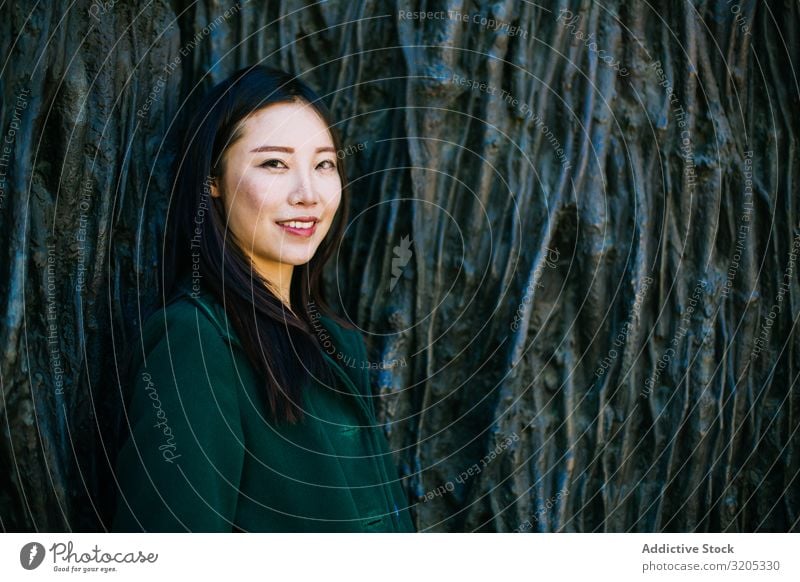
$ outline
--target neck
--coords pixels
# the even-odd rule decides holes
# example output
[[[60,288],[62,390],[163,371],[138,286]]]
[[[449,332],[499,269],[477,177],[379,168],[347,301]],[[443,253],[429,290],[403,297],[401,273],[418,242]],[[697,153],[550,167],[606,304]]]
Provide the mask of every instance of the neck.
[[[271,262],[263,262],[253,259],[253,267],[264,280],[268,283],[270,288],[283,303],[288,310],[294,313],[291,308],[291,283],[294,266],[286,263]]]

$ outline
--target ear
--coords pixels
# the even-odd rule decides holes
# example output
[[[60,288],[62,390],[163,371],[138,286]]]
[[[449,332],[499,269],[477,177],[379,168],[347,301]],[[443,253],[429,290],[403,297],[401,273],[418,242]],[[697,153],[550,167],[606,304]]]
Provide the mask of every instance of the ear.
[[[221,194],[220,189],[218,185],[218,181],[216,177],[209,177],[208,183],[210,187],[210,193],[211,197],[216,198],[220,198]]]

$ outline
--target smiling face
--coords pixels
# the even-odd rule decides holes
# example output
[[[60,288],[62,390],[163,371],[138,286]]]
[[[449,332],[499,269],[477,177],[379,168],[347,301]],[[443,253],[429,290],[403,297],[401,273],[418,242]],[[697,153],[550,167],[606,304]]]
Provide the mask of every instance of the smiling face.
[[[303,101],[275,103],[262,108],[243,121],[239,137],[226,150],[223,160],[223,174],[211,186],[211,196],[222,198],[229,230],[240,247],[251,259],[255,268],[264,278],[278,286],[286,301],[293,267],[307,263],[313,256],[331,226],[341,199],[341,185],[333,139],[323,119],[310,104]]]

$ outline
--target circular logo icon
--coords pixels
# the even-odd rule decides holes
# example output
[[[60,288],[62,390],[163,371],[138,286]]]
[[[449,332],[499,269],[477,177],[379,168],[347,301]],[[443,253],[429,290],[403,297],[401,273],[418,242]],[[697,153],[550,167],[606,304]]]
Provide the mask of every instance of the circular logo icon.
[[[30,542],[23,546],[20,553],[20,562],[23,568],[27,570],[32,570],[38,567],[44,559],[45,555],[45,549],[42,544],[35,542]]]

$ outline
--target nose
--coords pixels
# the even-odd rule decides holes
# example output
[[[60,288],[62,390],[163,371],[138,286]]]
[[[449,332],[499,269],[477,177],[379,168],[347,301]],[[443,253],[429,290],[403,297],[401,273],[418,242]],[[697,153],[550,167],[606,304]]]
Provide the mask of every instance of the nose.
[[[315,204],[319,201],[319,197],[313,185],[310,172],[298,172],[298,174],[296,186],[290,197],[290,203],[295,205],[298,204],[311,205]]]

